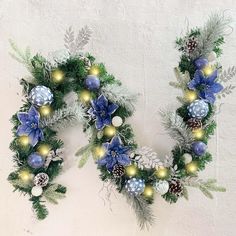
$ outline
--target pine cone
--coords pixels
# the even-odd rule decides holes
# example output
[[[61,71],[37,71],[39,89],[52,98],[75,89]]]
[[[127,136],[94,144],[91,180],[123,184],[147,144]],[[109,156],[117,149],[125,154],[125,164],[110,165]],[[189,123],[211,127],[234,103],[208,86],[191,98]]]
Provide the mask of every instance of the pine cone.
[[[118,178],[124,175],[125,174],[125,170],[124,166],[120,165],[121,164],[116,164],[114,167],[112,172],[114,177],[117,178]]]
[[[202,123],[200,119],[194,118],[190,118],[187,122],[188,127],[189,127],[193,130],[197,129],[201,129],[202,127]]]
[[[38,173],[34,178],[34,185],[37,186],[44,187],[48,184],[49,180],[49,176],[45,173]]]
[[[178,197],[182,195],[183,193],[183,186],[179,180],[175,179],[171,181],[169,185],[169,192],[177,196]]]
[[[198,44],[197,40],[193,37],[189,38],[186,42],[186,49],[188,53],[191,53],[197,48]]]

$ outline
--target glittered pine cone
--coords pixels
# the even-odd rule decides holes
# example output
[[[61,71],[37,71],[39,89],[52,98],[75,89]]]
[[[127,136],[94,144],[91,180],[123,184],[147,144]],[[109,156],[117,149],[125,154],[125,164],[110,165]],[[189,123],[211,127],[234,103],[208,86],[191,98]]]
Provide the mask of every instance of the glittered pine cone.
[[[179,180],[175,179],[176,180],[172,180],[169,184],[169,192],[177,196],[178,197],[182,195],[183,193],[183,186]]]
[[[201,129],[202,127],[202,123],[200,119],[194,118],[190,118],[187,122],[188,127],[192,129],[193,130],[197,129]]]
[[[197,47],[198,46],[198,42],[197,42],[196,38],[193,37],[189,38],[186,42],[186,48],[188,53],[192,53]]]
[[[118,178],[124,175],[125,174],[125,170],[124,166],[117,164],[116,164],[113,169],[112,173],[115,178]]]

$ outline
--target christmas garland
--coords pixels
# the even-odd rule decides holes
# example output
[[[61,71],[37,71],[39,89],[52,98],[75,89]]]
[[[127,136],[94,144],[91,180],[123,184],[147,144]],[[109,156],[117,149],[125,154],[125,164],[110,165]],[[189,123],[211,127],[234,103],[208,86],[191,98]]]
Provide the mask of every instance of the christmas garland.
[[[147,226],[153,223],[154,216],[151,211],[150,205],[153,201],[155,191],[170,203],[176,202],[181,197],[188,199],[187,186],[197,187],[208,197],[212,198],[211,191],[225,191],[223,187],[218,187],[215,180],[211,179],[204,181],[198,178],[198,171],[203,170],[212,157],[210,153],[206,151],[208,141],[216,126],[214,115],[216,111],[215,103],[215,93],[220,98],[230,93],[234,87],[230,84],[223,88],[222,84],[229,81],[236,73],[235,66],[223,72],[217,59],[221,54],[221,46],[224,42],[225,30],[229,23],[229,19],[219,14],[211,16],[204,27],[192,29],[183,37],[176,40],[177,49],[182,53],[179,65],[175,72],[178,81],[170,84],[182,90],[185,96],[176,98],[181,102],[181,106],[175,112],[169,111],[162,111],[163,123],[169,134],[178,142],[171,154],[163,160],[158,157],[157,153],[147,147],[138,147],[135,141],[133,131],[130,125],[126,123],[126,119],[132,116],[137,95],[131,93],[112,75],[107,72],[104,64],[97,63],[92,55],[80,52],[88,42],[91,33],[86,26],[76,36],[71,28],[65,33],[65,44],[66,50],[51,54],[49,60],[39,54],[32,56],[29,49],[22,51],[11,41],[11,45],[15,53],[11,55],[17,60],[25,65],[31,74],[30,78],[20,80],[25,98],[22,108],[12,117],[14,139],[10,145],[11,150],[15,153],[13,158],[17,169],[9,175],[8,179],[15,189],[29,196],[38,219],[44,219],[48,213],[44,203],[46,201],[57,204],[58,200],[65,197],[66,187],[53,182],[55,178],[60,174],[63,162],[63,143],[57,136],[57,130],[78,121],[83,124],[83,130],[88,136],[89,144],[78,151],[76,155],[80,157],[79,166],[83,166],[91,154],[97,164],[102,181],[106,182],[116,187],[117,191],[123,194],[135,211],[141,227]]]

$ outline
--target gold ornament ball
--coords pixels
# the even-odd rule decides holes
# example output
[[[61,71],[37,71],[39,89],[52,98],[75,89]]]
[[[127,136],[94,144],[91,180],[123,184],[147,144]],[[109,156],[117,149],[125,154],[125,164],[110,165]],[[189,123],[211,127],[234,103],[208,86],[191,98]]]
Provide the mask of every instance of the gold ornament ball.
[[[98,159],[102,158],[105,154],[106,152],[105,148],[102,146],[98,146],[94,148],[94,156]]]
[[[127,176],[132,177],[136,175],[138,171],[137,166],[133,165],[131,165],[126,167],[125,168],[125,172]]]
[[[104,135],[110,138],[114,136],[115,136],[116,132],[116,128],[113,126],[106,126],[104,129]]]
[[[28,136],[24,135],[22,136],[20,136],[19,139],[18,139],[21,146],[28,146],[30,142],[30,140]]]
[[[24,182],[28,182],[32,180],[33,176],[32,178],[33,174],[31,174],[29,170],[21,170],[18,175],[20,179]]]
[[[187,173],[191,174],[195,174],[198,170],[198,162],[197,161],[193,161],[189,163],[185,166]]]
[[[64,72],[62,70],[58,69],[57,69],[53,71],[52,71],[51,75],[53,82],[58,83],[60,83],[64,80],[65,76]]]
[[[210,76],[213,72],[214,71],[212,67],[213,66],[208,65],[203,68],[203,72],[205,76]]]
[[[198,96],[196,91],[187,90],[185,93],[184,98],[186,101],[191,103],[192,102],[196,100]]]
[[[154,190],[152,186],[145,186],[144,190],[143,195],[148,198],[152,198],[154,194]]]
[[[193,130],[193,137],[198,140],[202,139],[204,136],[204,130],[202,129],[197,129]]]
[[[91,68],[89,70],[89,75],[93,75],[98,76],[100,72],[99,69],[99,67],[95,65],[91,66]]]
[[[51,114],[52,110],[51,106],[49,105],[43,105],[45,106],[41,106],[39,109],[39,112],[41,116],[49,116]]]
[[[51,147],[49,145],[45,144],[41,144],[40,146],[39,144],[38,150],[37,148],[38,153],[42,155],[43,156],[47,156],[49,153],[51,149]]]
[[[92,96],[91,94],[88,90],[84,90],[80,92],[79,97],[80,101],[84,103],[87,103],[91,100]]]
[[[158,167],[158,168],[155,173],[158,178],[161,179],[165,179],[169,177],[169,169],[165,167]]]

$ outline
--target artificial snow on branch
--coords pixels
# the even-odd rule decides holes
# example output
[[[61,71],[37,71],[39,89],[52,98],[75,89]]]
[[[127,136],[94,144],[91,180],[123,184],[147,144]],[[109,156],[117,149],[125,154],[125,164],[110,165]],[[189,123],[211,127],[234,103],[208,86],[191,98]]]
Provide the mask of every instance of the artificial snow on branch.
[[[212,191],[217,192],[225,192],[226,190],[225,188],[217,185],[216,182],[218,182],[214,179],[209,179],[204,181],[204,180],[196,178],[197,177],[187,177],[183,182],[184,185],[186,186],[198,188],[205,196],[211,199],[213,199]]]
[[[130,113],[133,113],[135,109],[134,103],[135,104],[137,100],[138,94],[134,93],[132,93],[124,86],[116,84],[109,84],[101,88],[102,93],[110,100],[110,101],[119,105],[126,108]]]
[[[53,115],[47,118],[43,118],[40,123],[41,127],[48,127],[56,129],[63,128],[73,125],[75,122],[79,122],[83,123],[83,124],[87,122],[87,120],[86,118],[88,117],[84,108],[81,104],[74,104],[74,105],[54,111]]]
[[[193,58],[197,58],[201,56],[206,56],[211,52],[213,51],[215,44],[215,43],[219,38],[220,37],[226,35],[226,29],[228,25],[229,25],[231,21],[231,17],[227,17],[222,13],[213,13],[209,18],[205,25],[201,30],[200,28],[200,34],[198,37],[198,46],[196,51],[195,53],[194,51]]]
[[[164,126],[164,127],[168,133],[173,139],[177,141],[180,146],[185,147],[188,149],[193,141],[192,133],[183,120],[183,118],[179,116],[176,112],[166,111],[160,111],[160,114],[162,118],[162,123]]]

